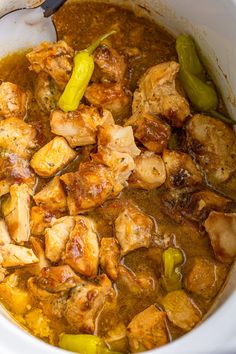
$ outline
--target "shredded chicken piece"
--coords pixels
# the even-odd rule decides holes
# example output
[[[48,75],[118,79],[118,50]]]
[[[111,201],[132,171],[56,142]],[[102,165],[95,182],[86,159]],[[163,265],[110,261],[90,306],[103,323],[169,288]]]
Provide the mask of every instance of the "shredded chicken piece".
[[[43,71],[49,74],[62,89],[63,89],[69,80],[72,69],[73,63],[74,50],[70,47],[63,41],[59,41],[55,43],[50,43],[44,42],[42,43],[32,51],[26,55],[27,58],[31,64],[29,68],[37,73]]]
[[[169,342],[169,338],[166,323],[166,313],[157,309],[154,305],[152,305],[146,309],[135,316],[130,323],[127,328],[127,332],[129,343],[130,349],[132,353],[141,352],[155,348],[159,347]]]
[[[0,264],[4,267],[14,267],[23,266],[36,263],[38,262],[38,259],[32,250],[28,248],[17,245],[11,244],[6,244],[2,246],[0,246]]]
[[[149,190],[157,188],[164,184],[166,179],[166,172],[164,163],[161,157],[151,152],[146,151],[139,156],[135,158],[135,169],[131,175],[129,179],[129,186],[136,188],[141,188]]]
[[[42,208],[37,206],[33,206],[31,209],[30,220],[30,224],[31,234],[34,235],[38,236],[43,235],[46,229],[46,228],[50,227],[53,216],[47,211]]]
[[[36,81],[34,93],[35,98],[39,107],[46,113],[51,111],[57,107],[57,103],[59,100],[61,94],[61,90],[58,87],[55,82],[50,76],[50,75],[43,71],[38,74]]]
[[[48,143],[35,153],[31,160],[31,166],[38,175],[42,177],[50,177],[56,174],[60,170],[62,169],[74,159],[77,155],[75,151],[71,149],[66,140],[62,137],[56,137]]]
[[[25,92],[18,86],[12,83],[8,82],[3,82],[0,86],[0,116],[2,116],[6,118],[11,118],[16,117],[14,118],[24,119],[26,115],[27,105],[27,96]]]
[[[0,244],[1,246],[7,244],[11,243],[11,237],[10,237],[8,229],[5,221],[3,220],[5,219],[0,219]]]
[[[31,244],[34,252],[38,259],[38,263],[33,266],[36,273],[38,274],[43,268],[51,266],[49,260],[46,258],[45,251],[44,241],[37,237],[32,237],[31,235],[30,240]]]
[[[188,101],[178,92],[176,84],[176,77],[180,68],[179,64],[173,61],[162,63],[151,68],[143,75],[139,82],[139,88],[135,91],[134,96],[132,109],[134,114],[142,111],[147,113],[160,115],[167,120],[174,126],[181,127],[188,116],[189,116],[190,112]]]
[[[211,244],[213,248],[214,253],[216,257],[220,262],[227,263],[231,263],[236,255],[236,213],[230,213],[228,214],[214,211],[210,213],[210,214],[204,224],[206,230],[210,238]]]
[[[115,238],[111,237],[103,237],[101,241],[100,251],[99,256],[100,260],[100,264],[105,273],[109,276],[108,277],[114,281],[117,279],[118,275],[118,269],[120,257],[120,250],[119,245]]]
[[[84,105],[80,105],[78,109],[73,112],[65,113],[59,110],[52,111],[50,123],[51,125],[51,130],[54,134],[59,135],[65,137],[69,144],[72,148],[96,143],[97,137],[98,126],[105,124],[115,124],[111,113],[104,109],[100,109]]]
[[[3,202],[2,207],[2,211],[11,237],[16,243],[20,244],[29,240],[30,232],[30,193],[27,185],[23,184],[17,185],[15,184],[10,187],[10,196]]]

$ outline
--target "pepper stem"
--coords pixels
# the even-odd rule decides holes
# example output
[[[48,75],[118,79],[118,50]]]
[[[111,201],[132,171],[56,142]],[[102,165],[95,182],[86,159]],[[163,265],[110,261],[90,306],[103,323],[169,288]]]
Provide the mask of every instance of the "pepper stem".
[[[225,122],[226,123],[233,125],[235,125],[236,123],[236,121],[235,121],[232,119],[228,117],[226,117],[218,112],[214,110],[211,110],[210,112],[214,117],[219,119]]]
[[[110,36],[116,33],[116,32],[114,29],[113,31],[109,31],[111,32],[105,34],[100,37],[85,50],[90,54],[88,55],[92,55],[92,54],[95,50],[100,44],[101,42]]]

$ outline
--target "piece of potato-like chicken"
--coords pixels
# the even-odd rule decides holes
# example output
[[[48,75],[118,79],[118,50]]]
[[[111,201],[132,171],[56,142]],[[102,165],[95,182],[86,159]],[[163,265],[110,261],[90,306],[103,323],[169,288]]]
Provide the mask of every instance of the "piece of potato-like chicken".
[[[152,220],[145,214],[138,209],[134,207],[130,207],[124,209],[119,215],[115,221],[115,234],[118,241],[121,247],[122,255],[125,255],[130,252],[134,250],[139,248],[144,247],[148,248],[150,244],[151,240],[151,234],[153,226]]]
[[[3,82],[0,86],[0,116],[2,116],[6,118],[11,118],[16,117],[14,118],[24,119],[26,115],[27,105],[27,96],[25,92],[18,86],[12,83],[8,82]]]
[[[165,150],[163,153],[163,160],[165,164],[167,176],[166,183],[169,188],[180,188],[189,187],[193,186],[202,182],[202,176],[191,157],[187,154],[182,152],[177,151]]]
[[[178,291],[173,291],[169,293],[162,299],[162,303],[167,314],[169,320],[176,326],[184,330],[185,331],[189,331],[200,321],[202,316],[201,312],[191,298],[182,290],[176,290]]]
[[[4,267],[15,267],[28,265],[33,264],[38,262],[38,259],[32,250],[32,249],[17,245],[11,244],[6,244],[2,246],[0,246],[0,264]]]
[[[211,182],[221,183],[228,180],[231,175],[236,171],[236,137],[235,133],[231,127],[219,120],[202,114],[197,114],[191,118],[187,125],[187,140],[189,148],[194,154],[197,161],[205,171],[208,177]]]
[[[37,73],[43,71],[49,74],[62,89],[64,88],[68,81],[69,81],[73,65],[74,50],[70,47],[63,41],[59,41],[55,43],[50,43],[44,42],[42,43],[32,51],[26,55],[27,58],[31,64],[29,68]]]
[[[8,118],[0,121],[0,149],[5,150],[18,156],[24,159],[28,159],[32,156],[32,151],[36,146],[36,130],[32,126],[17,118]]]
[[[193,261],[187,272],[185,279],[185,286],[186,290],[203,298],[209,300],[213,299],[218,292],[221,287],[226,276],[226,268],[221,264],[209,258],[200,257],[196,257]]]
[[[99,148],[101,147],[105,147],[118,152],[124,153],[128,153],[130,156],[135,157],[139,155],[140,151],[137,147],[135,143],[134,138],[132,127],[128,126],[126,127],[122,127],[118,125],[106,125],[99,127],[98,136],[98,144]]]
[[[108,276],[108,277],[114,281],[117,279],[118,275],[118,269],[120,258],[120,250],[119,245],[116,239],[112,237],[103,237],[101,241],[100,251],[99,256],[100,260],[100,264],[103,270]]]
[[[170,126],[159,118],[144,112],[134,114],[134,115],[126,121],[125,126],[132,126],[134,133],[135,138],[141,142],[149,151],[155,152],[159,154],[166,148],[170,139],[171,134],[171,130]]]
[[[46,228],[50,227],[53,216],[47,211],[42,208],[37,206],[33,206],[31,209],[30,218],[30,226],[31,234],[34,235],[38,236],[43,235],[46,229]]]
[[[8,229],[6,223],[4,219],[0,219],[0,244],[1,246],[7,244],[11,243],[11,237],[10,237]]]
[[[146,151],[139,156],[135,158],[135,169],[131,175],[129,179],[129,185],[130,187],[147,189],[148,190],[154,189],[159,187],[165,182],[166,178],[166,172],[165,165],[161,157],[152,152]]]
[[[236,255],[236,213],[224,213],[212,211],[210,214],[204,224],[206,230],[210,238],[211,244],[213,248],[214,253],[216,257],[220,262],[227,263],[231,263]]]
[[[61,91],[58,87],[55,82],[50,76],[50,75],[45,72],[41,71],[38,75],[36,79],[34,93],[35,98],[39,107],[46,113],[51,111],[56,108],[61,94]]]
[[[46,210],[52,213],[59,213],[59,214],[64,212],[67,210],[67,206],[66,195],[63,188],[62,183],[59,176],[55,176],[44,188],[33,197],[36,204]]]
[[[135,91],[134,96],[132,109],[134,114],[143,111],[152,114],[157,114],[168,120],[173,126],[181,127],[186,119],[190,115],[190,110],[188,102],[178,91],[176,85],[176,77],[180,69],[180,65],[173,61],[162,63],[151,68],[146,72],[140,80],[138,89]]]
[[[25,184],[21,184],[19,185],[15,184],[10,187],[10,195],[2,204],[2,211],[11,237],[16,243],[20,244],[29,240],[30,232],[30,194],[28,186]]]
[[[102,84],[98,83],[92,83],[87,89],[85,93],[85,97],[89,103],[97,107],[101,107],[110,111],[115,115],[118,115],[127,110],[130,102],[130,94],[126,93],[121,84],[106,83]]]
[[[97,280],[94,283],[90,282],[83,281],[76,287],[70,292],[70,297],[67,301],[66,308],[64,314],[65,318],[72,328],[76,331],[80,333],[89,333],[93,334],[95,329],[95,323],[98,316],[103,307],[105,302],[111,301],[114,297],[114,291],[111,282],[105,274],[103,274],[94,280]]]
[[[75,225],[73,229],[70,233],[69,238],[66,244],[65,250],[63,256],[63,261],[67,264],[71,266],[75,271],[86,276],[91,277],[97,275],[99,259],[99,246],[95,226],[92,220],[88,217],[78,216],[76,219]]]
[[[72,148],[79,146],[94,144],[96,143],[98,126],[105,124],[115,124],[111,113],[104,109],[100,109],[80,104],[78,110],[71,112],[65,113],[60,110],[56,110],[52,112],[50,122],[51,130],[54,134],[59,135],[65,137],[68,142]]]
[[[64,217],[59,219],[55,219],[55,220],[51,222],[51,227],[46,229],[45,236],[45,250],[46,256],[50,261],[54,262],[58,262],[61,258],[67,242],[69,238],[70,233],[73,229],[75,225],[75,221],[73,217],[67,216]]]
[[[114,184],[112,171],[107,167],[101,164],[90,162],[81,163],[77,172],[73,173],[68,173],[61,176],[61,179],[64,183],[66,188],[67,196],[67,204],[69,209],[70,215],[76,215],[87,211],[100,205],[112,195],[113,189]]]
[[[122,81],[125,75],[127,69],[127,65],[124,56],[120,55],[117,51],[108,44],[104,43],[99,46],[94,53],[93,57],[96,65],[95,68],[94,77],[104,83],[107,82],[116,82],[118,83]]]
[[[152,305],[146,309],[135,316],[129,324],[127,328],[127,333],[130,349],[132,353],[142,352],[156,348],[168,343],[169,341],[169,337],[167,328],[166,323],[166,313],[157,309],[154,305]]]
[[[60,170],[62,169],[70,162],[76,157],[76,152],[72,149],[71,149],[64,137],[56,137],[48,143],[35,153],[31,160],[31,166],[38,175],[42,177],[50,177],[56,174]]]

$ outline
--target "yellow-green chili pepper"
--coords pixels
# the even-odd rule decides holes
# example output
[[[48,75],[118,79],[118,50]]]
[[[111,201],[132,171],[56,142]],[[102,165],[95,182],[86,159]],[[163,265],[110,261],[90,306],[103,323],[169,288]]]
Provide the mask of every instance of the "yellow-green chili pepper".
[[[180,270],[177,266],[183,263],[184,258],[182,253],[179,249],[171,247],[164,251],[163,255],[164,271],[164,276],[162,279],[163,284],[167,291],[171,291],[180,289],[181,287],[181,282],[182,276]]]
[[[92,55],[94,51],[99,45],[102,41],[116,32],[117,31],[112,31],[102,36],[86,49],[77,53],[74,58],[74,65],[71,77],[65,88],[65,89],[60,98],[58,104],[60,108],[65,112],[74,111],[77,109],[84,94],[91,78],[95,67],[94,60]]]

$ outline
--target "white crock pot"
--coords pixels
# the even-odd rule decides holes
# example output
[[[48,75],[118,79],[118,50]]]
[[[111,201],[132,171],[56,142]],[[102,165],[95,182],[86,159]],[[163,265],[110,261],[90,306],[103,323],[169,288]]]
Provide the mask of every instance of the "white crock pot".
[[[186,32],[192,35],[201,49],[204,61],[221,90],[231,116],[236,119],[236,65],[236,0],[126,0],[106,1],[130,7],[139,15],[147,16],[168,28],[174,34]],[[234,266],[229,276],[226,286],[217,299],[210,313],[200,326],[176,341],[164,347],[150,351],[151,354],[236,354],[236,267]],[[51,25],[46,19],[43,23],[37,20],[42,13],[42,9],[24,10],[14,15],[16,21],[10,22],[7,16],[0,21],[0,57],[8,52],[19,48],[32,46],[44,40],[55,40]],[[66,352],[46,344],[23,331],[11,320],[3,308],[0,308],[0,354],[58,354]],[[25,19],[26,24],[22,34],[17,24],[18,16]],[[10,2],[14,5],[22,0],[0,0],[0,14],[3,6]]]

